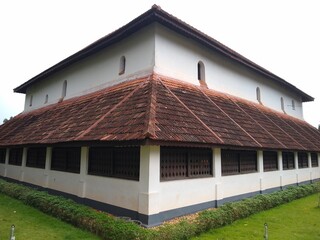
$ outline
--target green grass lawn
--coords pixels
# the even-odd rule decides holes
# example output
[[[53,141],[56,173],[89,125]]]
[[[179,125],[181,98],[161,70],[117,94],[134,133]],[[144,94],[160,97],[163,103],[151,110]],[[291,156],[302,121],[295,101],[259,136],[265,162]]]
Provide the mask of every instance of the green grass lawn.
[[[286,239],[291,240],[313,240],[320,239],[320,208],[318,208],[318,194],[315,194],[280,206],[251,216],[245,219],[239,220],[228,226],[213,230],[192,239],[195,240],[226,240],[235,239],[239,240],[243,239],[248,240],[252,239],[256,240],[259,239],[264,239],[264,223],[268,223],[268,235],[270,240]]]
[[[40,240],[63,239],[68,240],[77,239],[86,239],[90,240],[99,239],[98,237],[90,233],[74,227],[55,218],[47,215],[31,207],[25,205],[19,201],[9,197],[5,195],[0,194],[0,239],[9,239],[10,230],[13,223],[16,227],[15,234],[17,240],[24,240],[28,239],[33,240]]]

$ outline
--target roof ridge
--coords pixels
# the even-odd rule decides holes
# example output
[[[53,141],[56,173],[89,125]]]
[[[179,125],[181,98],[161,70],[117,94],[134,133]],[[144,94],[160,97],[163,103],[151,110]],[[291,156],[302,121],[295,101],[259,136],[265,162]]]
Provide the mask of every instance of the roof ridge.
[[[75,140],[79,140],[87,134],[95,127],[107,116],[111,113],[118,107],[122,104],[128,99],[139,89],[145,84],[146,80],[144,80],[119,102],[116,104],[107,112],[96,121],[88,128],[84,131],[77,137],[76,136]]]
[[[172,96],[189,112],[191,113],[193,117],[194,117],[215,137],[219,142],[223,144],[224,142],[215,132],[200,119],[194,112],[190,109],[174,94],[163,82],[159,76],[159,81],[165,89],[167,89]]]

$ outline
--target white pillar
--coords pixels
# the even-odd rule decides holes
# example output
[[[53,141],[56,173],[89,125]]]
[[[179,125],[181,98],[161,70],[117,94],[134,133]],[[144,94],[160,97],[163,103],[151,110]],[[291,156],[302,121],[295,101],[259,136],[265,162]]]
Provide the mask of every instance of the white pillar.
[[[224,198],[224,194],[222,184],[222,171],[221,148],[214,148],[212,149],[213,155],[213,171],[215,179],[215,190],[214,188],[215,194],[215,200],[218,201],[223,199]]]
[[[6,153],[5,162],[4,177],[7,177],[7,171],[9,160],[9,155],[10,151],[9,153],[10,149],[8,148],[6,148]]]
[[[296,169],[300,168],[298,166],[298,152],[294,152],[294,157],[295,169]]]
[[[294,152],[294,160],[296,172],[296,183],[298,186],[299,182],[299,175],[298,171],[297,171],[299,167],[298,166],[298,152]]]
[[[282,151],[278,151],[278,169],[279,171],[283,171],[283,162],[282,155]]]
[[[221,149],[219,148],[214,148],[212,149],[213,155],[213,173],[215,174],[213,174],[216,179],[220,179],[222,175],[221,154]]]
[[[6,152],[5,161],[5,165],[8,165],[9,164],[9,160],[10,148],[6,148]]]
[[[160,203],[159,199],[160,185],[160,146],[141,146],[140,157],[140,177],[139,181],[140,185],[139,196],[139,213],[142,214],[149,215],[156,214],[160,212]]]
[[[27,149],[28,148],[24,147],[22,153],[22,162],[20,172],[20,181],[24,181],[24,177],[26,164],[27,156]]]
[[[45,165],[44,176],[43,187],[46,188],[49,186],[49,177],[51,165],[52,153],[52,147],[47,147],[46,150],[46,160]]]
[[[310,182],[314,181],[313,180],[312,172],[312,168],[311,153],[309,152],[307,153],[308,159],[308,165],[310,177]]]
[[[88,161],[89,147],[83,146],[85,147],[81,147],[81,151],[80,166],[80,173],[79,177],[80,177],[79,181],[79,185],[78,196],[84,198],[86,194],[86,177],[88,170]]]
[[[263,161],[263,152],[262,150],[258,150],[257,153],[257,163],[258,171],[260,174],[259,183],[260,187],[260,191],[261,193],[265,190],[263,184],[264,184],[263,181],[264,166]]]
[[[279,151],[277,152],[278,156],[278,169],[280,174],[279,178],[280,176],[280,187],[282,190],[283,186],[283,162],[282,155],[282,151]]]
[[[263,152],[262,150],[258,150],[257,153],[258,168],[258,172],[261,173],[265,172],[264,171],[263,156]]]

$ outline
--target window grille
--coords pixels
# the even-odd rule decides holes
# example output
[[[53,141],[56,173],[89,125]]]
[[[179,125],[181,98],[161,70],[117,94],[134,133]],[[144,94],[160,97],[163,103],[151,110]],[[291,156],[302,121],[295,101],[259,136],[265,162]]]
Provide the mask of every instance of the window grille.
[[[212,151],[209,149],[205,151],[201,149],[193,149],[195,150],[189,152],[189,166],[188,173],[189,171],[189,176],[196,177],[208,176],[212,175]]]
[[[0,163],[5,163],[6,153],[6,148],[0,148]]]
[[[273,171],[278,170],[278,159],[277,152],[273,151],[264,151],[263,154],[263,161],[264,171]]]
[[[222,169],[222,175],[226,175],[239,174],[240,172],[240,166],[239,155],[237,151],[230,150],[226,150],[222,149],[221,153]]]
[[[317,153],[311,153],[311,159],[312,167],[318,167],[319,166],[318,155]]]
[[[40,168],[44,169],[45,168],[46,156],[46,148],[44,147],[36,147],[32,148],[29,148],[27,152],[27,157],[26,166],[29,167]]]
[[[139,180],[140,164],[140,147],[91,147],[89,150],[89,157],[88,174],[93,175],[112,177],[127,179],[135,180]]]
[[[222,174],[223,176],[227,175],[231,175],[248,173],[257,172],[257,155],[256,151],[240,150],[234,150],[222,149],[221,152],[221,158]]]
[[[80,164],[81,148],[79,147],[56,147],[58,148],[53,148],[52,153],[51,168],[52,170],[68,172],[75,173],[80,173]]]
[[[301,168],[308,168],[308,154],[305,152],[299,152],[298,155],[298,167]]]
[[[166,147],[161,147],[160,152],[160,177],[161,181],[175,180],[180,179],[205,177],[212,176],[212,150],[205,148],[188,148]]]
[[[282,158],[283,166],[283,170],[295,169],[294,153],[292,152],[282,152]]]
[[[9,163],[10,165],[14,165],[21,166],[22,164],[22,158],[23,152],[23,148],[12,148],[11,150],[10,148],[9,155]]]

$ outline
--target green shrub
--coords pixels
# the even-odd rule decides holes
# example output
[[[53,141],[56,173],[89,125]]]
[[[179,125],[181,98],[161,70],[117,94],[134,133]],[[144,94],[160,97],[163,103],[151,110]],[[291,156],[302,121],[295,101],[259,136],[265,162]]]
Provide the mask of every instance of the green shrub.
[[[64,221],[72,224],[83,229],[85,229],[96,234],[104,239],[121,239],[125,240],[132,239],[150,239],[153,233],[152,232],[140,227],[134,223],[122,220],[106,214],[97,211],[89,207],[76,203],[72,200],[57,196],[53,196],[43,191],[39,191],[19,184],[10,183],[0,179],[0,192],[17,199],[28,205],[35,207],[43,212],[58,218]]]
[[[217,209],[204,211],[199,214],[197,221],[199,226],[197,227],[205,231],[211,229],[217,228],[231,223],[236,220],[244,218],[255,213],[261,212],[291,201],[297,199],[316,193],[320,185],[318,183],[316,184],[303,185],[298,187],[289,187],[285,190],[276,192],[269,194],[264,194],[258,195],[254,197],[245,199],[237,202],[227,203]]]
[[[137,239],[142,240],[146,239],[159,240],[185,240],[197,235],[210,229],[218,228],[231,223],[239,219],[245,218],[251,215],[309,195],[320,191],[320,183],[298,186],[300,187],[288,187],[287,189],[269,194],[263,194],[236,202],[227,203],[216,209],[208,210],[202,212],[192,221],[183,220],[176,224],[165,224],[157,228],[157,230],[143,228],[131,222],[126,221],[92,209],[86,206],[78,204],[71,200],[62,197],[49,195],[48,193],[24,186],[19,184],[9,183],[0,179],[0,192],[20,200],[26,204],[34,207],[48,214],[79,227],[90,231],[105,239],[130,240]]]

